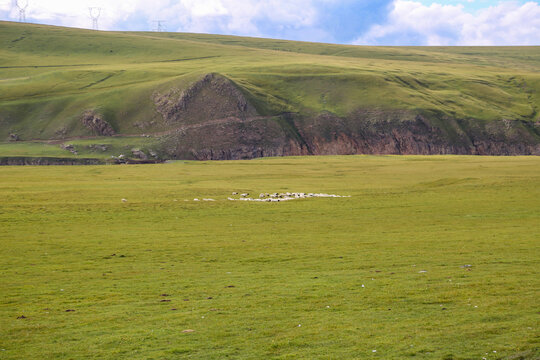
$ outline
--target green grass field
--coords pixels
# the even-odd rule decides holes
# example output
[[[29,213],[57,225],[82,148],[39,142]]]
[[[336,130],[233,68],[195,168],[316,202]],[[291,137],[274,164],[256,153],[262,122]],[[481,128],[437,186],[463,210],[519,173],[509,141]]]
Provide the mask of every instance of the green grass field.
[[[0,155],[8,157],[19,157],[30,156],[51,157],[68,158],[87,157],[105,160],[110,159],[111,156],[117,156],[123,154],[131,154],[131,149],[135,146],[143,149],[156,148],[155,140],[141,137],[96,137],[92,139],[77,139],[64,142],[61,141],[52,143],[44,142],[12,142],[0,143]],[[74,154],[60,147],[62,143],[71,144],[78,154]],[[96,145],[103,146],[103,148],[95,148]]]
[[[536,157],[379,156],[276,158],[248,161],[214,162],[182,162],[143,166],[3,167],[0,172],[0,359],[265,359],[538,359],[540,342],[539,319],[540,299],[540,158]],[[225,200],[234,190],[249,193],[289,191],[322,192],[352,196],[348,198],[308,199],[279,203],[234,202]],[[216,202],[194,202],[193,198],[215,198]]]

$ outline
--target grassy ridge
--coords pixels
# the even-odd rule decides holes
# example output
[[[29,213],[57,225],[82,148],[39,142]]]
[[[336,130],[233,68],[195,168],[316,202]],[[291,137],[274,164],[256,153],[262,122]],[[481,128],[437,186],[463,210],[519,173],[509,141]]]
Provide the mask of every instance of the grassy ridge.
[[[540,166],[538,157],[392,157],[352,156],[344,157],[277,158],[252,161],[216,162],[178,162],[173,164],[119,167],[105,166],[69,167],[4,167],[0,173],[0,268],[4,280],[0,284],[0,346],[2,359],[36,358],[165,359],[259,359],[263,358],[348,359],[382,358],[387,359],[475,359],[538,358],[538,334],[539,280]],[[325,192],[348,195],[352,198],[298,200],[285,203],[251,203],[226,201],[232,191],[260,192],[287,191]],[[216,202],[193,202],[202,197],[215,198]]]
[[[47,139],[58,137],[58,132],[66,132],[71,136],[90,135],[78,120],[84,110],[93,109],[102,113],[118,133],[134,134],[167,129],[151,100],[156,89],[184,88],[205,74],[212,72],[223,74],[239,85],[263,115],[274,115],[284,112],[297,112],[308,115],[328,111],[344,117],[356,110],[368,108],[433,111],[455,118],[472,118],[484,121],[505,119],[537,121],[540,102],[540,51],[538,47],[504,48],[467,48],[363,47],[196,34],[176,34],[97,32],[85,30],[2,22],[0,29],[0,139],[6,139],[10,132],[19,133],[25,139]],[[142,122],[154,122],[151,129],[143,130],[135,125]]]
[[[245,37],[186,33],[159,33],[155,36],[177,39],[182,39],[215,44],[230,45],[254,48],[308,54],[371,59],[392,60],[401,60],[417,62],[440,63],[460,63],[480,65],[510,65],[519,63],[523,66],[526,65],[536,68],[540,65],[540,59],[538,55],[538,50],[531,46],[493,47],[486,46],[478,47],[439,47],[435,46],[427,47],[396,47],[352,46],[291,41],[274,39],[266,39]]]

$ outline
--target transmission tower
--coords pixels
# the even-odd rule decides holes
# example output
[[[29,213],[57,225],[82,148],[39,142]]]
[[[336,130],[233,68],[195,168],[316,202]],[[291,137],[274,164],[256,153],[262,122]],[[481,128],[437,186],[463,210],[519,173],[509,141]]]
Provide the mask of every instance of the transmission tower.
[[[165,30],[165,21],[163,20],[155,20],[153,21],[154,25],[153,31],[160,32],[164,32]]]
[[[100,16],[101,12],[101,8],[97,7],[89,7],[89,12],[90,16],[92,19],[92,26],[93,30],[98,30],[98,20]]]
[[[16,6],[18,7],[19,11],[19,22],[26,22],[26,9],[28,6],[28,0],[16,0]]]

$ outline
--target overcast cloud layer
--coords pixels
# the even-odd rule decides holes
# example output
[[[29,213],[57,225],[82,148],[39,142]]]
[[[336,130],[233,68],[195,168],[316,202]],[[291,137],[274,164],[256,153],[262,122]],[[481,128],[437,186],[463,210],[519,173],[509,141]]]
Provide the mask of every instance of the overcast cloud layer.
[[[152,30],[157,28],[156,20],[163,20],[166,31],[214,33],[311,41],[366,45],[540,45],[540,1],[441,0],[437,1],[415,0],[389,0],[377,1],[355,0],[117,0],[18,0],[20,6],[27,2],[26,15],[27,22],[87,28],[93,27],[88,7],[100,7],[99,28],[103,30]],[[0,20],[18,21],[19,15],[15,0],[0,0]]]

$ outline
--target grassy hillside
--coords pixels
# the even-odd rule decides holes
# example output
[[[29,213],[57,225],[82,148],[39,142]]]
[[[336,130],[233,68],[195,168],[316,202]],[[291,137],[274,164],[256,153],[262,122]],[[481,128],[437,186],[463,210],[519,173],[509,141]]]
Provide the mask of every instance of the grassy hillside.
[[[538,263],[540,252],[540,157],[394,157],[350,156],[336,157],[280,158],[233,162],[182,162],[146,166],[28,167],[3,167],[0,172],[0,272],[0,358],[5,359],[225,359],[528,359],[538,359],[540,342],[538,324],[540,277]],[[225,200],[235,191],[250,193],[296,191],[350,195],[350,198],[315,198],[276,203],[254,203]],[[192,201],[196,198],[214,198],[214,202]]]
[[[461,48],[457,47],[363,47],[196,34],[122,32],[104,32],[5,22],[0,22],[0,140],[7,140],[11,133],[17,134],[22,140],[57,139],[97,135],[81,124],[80,118],[85,111],[92,110],[106,120],[118,134],[153,134],[173,129],[180,125],[167,123],[156,109],[153,97],[156,92],[166,93],[172,89],[185,90],[209,73],[221,74],[238,87],[261,116],[275,116],[284,113],[295,113],[309,119],[325,112],[346,119],[359,110],[402,111],[437,114],[437,118],[470,119],[484,123],[506,119],[533,123],[538,121],[540,104],[540,47]]]

